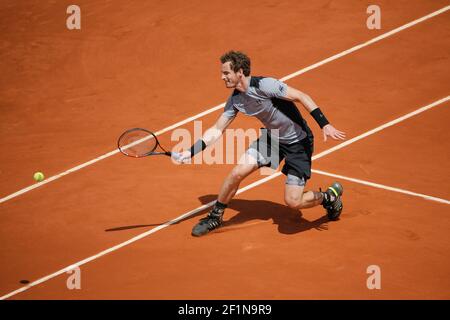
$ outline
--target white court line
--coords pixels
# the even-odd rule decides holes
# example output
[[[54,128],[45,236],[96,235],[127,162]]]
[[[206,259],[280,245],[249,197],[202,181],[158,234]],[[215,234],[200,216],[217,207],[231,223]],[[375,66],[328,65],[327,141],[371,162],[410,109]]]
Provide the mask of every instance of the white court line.
[[[75,268],[94,260],[128,245],[141,239],[149,235],[165,228],[183,219],[195,214],[212,206],[215,201],[212,201],[207,204],[203,205],[159,226],[152,229],[117,245],[60,270],[45,277],[39,279],[1,297],[0,300],[3,300],[27,290],[32,287],[42,283]],[[395,120],[369,131],[372,134],[409,118],[445,102],[450,100],[450,96],[439,100],[433,103],[401,117],[399,121]],[[277,172],[271,175],[250,184],[238,190],[236,194],[237,195],[273,179],[281,175],[281,172]],[[350,143],[344,142],[330,149],[331,151],[327,150],[311,158],[314,160],[324,156],[347,146]],[[364,133],[350,140],[353,143],[368,136],[370,134]]]
[[[333,177],[339,179],[345,180],[377,188],[409,195],[422,198],[427,200],[434,201],[446,204],[450,204],[449,200],[444,199],[423,194],[410,191],[403,189],[392,187],[384,185],[363,180],[335,174],[319,170],[312,169],[312,172],[323,175]]]
[[[185,218],[195,214],[213,205],[215,201],[211,201],[210,203],[203,205],[180,216],[170,221],[156,227],[146,232],[140,234],[128,240],[117,245],[107,249],[97,254],[80,261],[56,272],[30,283],[29,284],[1,297],[0,296],[0,300],[3,300],[27,290],[32,287],[38,285],[62,274],[101,257],[139,240],[149,235],[167,227]]]
[[[285,81],[330,62],[370,45],[420,23],[445,12],[450,9],[450,5],[408,23],[372,39],[368,41],[325,59],[321,61],[295,72],[280,79],[280,80]],[[60,178],[71,173],[93,164],[99,161],[121,152],[117,149],[101,156],[82,164],[56,175],[11,194],[0,199],[0,204],[16,197]],[[221,104],[207,110],[198,114],[176,123],[155,133],[156,137],[157,136],[190,122],[216,111],[224,107],[226,103],[221,103]]]
[[[320,158],[328,154],[333,152],[338,149],[340,149],[354,142],[362,139],[386,128],[394,125],[398,123],[414,116],[432,108],[437,106],[450,100],[450,95],[446,97],[436,101],[428,105],[418,109],[403,116],[382,125],[367,132],[363,134],[348,140],[336,146],[322,152],[317,155],[312,157],[313,160]]]
[[[417,19],[399,27],[381,35],[359,45],[353,47],[319,62],[303,69],[285,77],[279,80],[284,81],[290,79],[310,70],[344,56],[348,54],[370,45],[381,40],[393,35],[401,31],[411,27],[419,23],[427,20],[433,17],[445,12],[450,9],[450,5],[443,8],[427,15],[421,18]]]

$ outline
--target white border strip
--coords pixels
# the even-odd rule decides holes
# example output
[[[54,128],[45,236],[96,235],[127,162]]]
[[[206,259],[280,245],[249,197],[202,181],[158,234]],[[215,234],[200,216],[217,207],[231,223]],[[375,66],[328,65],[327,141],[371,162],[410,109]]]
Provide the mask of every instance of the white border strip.
[[[434,201],[446,204],[450,204],[449,200],[444,199],[423,194],[410,191],[403,189],[392,187],[355,178],[352,178],[327,172],[319,170],[312,169],[312,172],[319,174],[336,178],[349,181],[368,186],[372,187],[386,190],[400,193],[413,196],[422,198],[427,200]]]
[[[450,6],[447,6],[443,8],[427,15],[421,18],[417,19],[399,27],[381,35],[374,38],[368,41],[337,54],[330,57],[319,62],[287,76],[279,80],[284,81],[290,79],[320,66],[349,54],[372,44],[413,26],[445,12],[449,10]]]
[[[313,160],[318,159],[326,155],[344,147],[364,138],[380,131],[386,128],[394,125],[405,120],[414,116],[430,109],[437,106],[450,100],[450,95],[437,101],[436,101],[428,105],[418,109],[403,116],[382,125],[365,133],[353,138],[320,153],[312,157]]]
[[[174,219],[156,227],[146,232],[140,234],[128,240],[117,245],[107,249],[67,267],[49,275],[39,279],[20,288],[10,293],[0,297],[0,300],[4,300],[12,296],[16,295],[29,289],[32,287],[40,284],[58,276],[64,273],[72,270],[94,260],[128,245],[137,241],[152,234],[173,224],[185,218],[195,214],[203,210],[208,208],[213,205],[215,201],[210,202],[210,203],[203,205],[180,216]]]
[[[368,41],[325,59],[321,61],[295,72],[280,79],[282,82],[293,78],[299,75],[342,57],[395,34],[447,11],[450,9],[450,5],[445,7],[390,31],[374,38]],[[94,159],[51,177],[41,182],[32,185],[0,199],[0,204],[16,197],[60,178],[71,173],[93,164],[99,161],[119,153],[119,150],[115,150]],[[226,103],[222,103],[216,106],[198,114],[176,123],[159,131],[155,135],[157,136],[190,122],[216,111],[224,107]]]
[[[210,207],[216,202],[212,201],[207,204],[201,206],[195,209],[185,213],[176,218],[128,240],[85,259],[74,264],[26,285],[12,292],[0,297],[0,300],[3,300],[27,290],[32,287],[47,281],[64,273],[89,262],[99,258],[107,254],[117,250],[152,234],[169,226],[179,221],[197,213]],[[360,135],[350,140],[350,143],[345,142],[340,144],[329,150],[323,152],[311,158],[314,160],[345,147],[349,144],[353,143],[379,131],[400,122],[429,109],[450,100],[450,96],[447,97],[439,100],[427,106],[423,107],[400,118],[378,127],[366,133]],[[248,185],[238,190],[236,194],[240,194],[246,191],[273,179],[281,175],[281,172],[277,172],[273,174]]]

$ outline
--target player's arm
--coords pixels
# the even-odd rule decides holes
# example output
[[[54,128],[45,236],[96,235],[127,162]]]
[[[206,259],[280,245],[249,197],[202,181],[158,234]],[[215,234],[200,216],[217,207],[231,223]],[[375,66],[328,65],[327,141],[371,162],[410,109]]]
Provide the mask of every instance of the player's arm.
[[[236,117],[230,117],[223,113],[216,122],[213,126],[206,130],[201,139],[195,142],[191,147],[191,148],[181,153],[181,156],[176,160],[179,162],[189,162],[190,158],[191,158],[196,154],[202,151],[207,147],[212,145],[220,138],[224,131],[231,123]]]
[[[204,144],[205,144],[205,148],[212,145],[220,138],[223,133],[223,132],[231,123],[234,119],[236,117],[229,117],[224,114],[222,114],[213,126],[206,130],[201,140],[203,140]]]
[[[287,86],[286,92],[284,97],[284,99],[296,102],[300,102],[304,107],[311,115],[315,120],[323,131],[324,142],[326,141],[328,136],[336,140],[345,140],[345,133],[334,128],[329,122],[321,110],[313,100],[310,96],[303,92],[294,88]]]
[[[209,146],[213,145],[220,137],[223,133],[223,132],[230,124],[234,119],[236,117],[228,117],[224,114],[223,113],[212,127],[205,131],[205,133],[201,139],[199,139],[203,141],[203,143],[197,141],[197,143],[205,144],[202,150]]]
[[[312,111],[320,107],[317,106],[317,105],[310,96],[303,92],[294,88],[287,86],[286,94],[284,98],[288,100],[296,102],[300,102],[309,113],[314,112]]]

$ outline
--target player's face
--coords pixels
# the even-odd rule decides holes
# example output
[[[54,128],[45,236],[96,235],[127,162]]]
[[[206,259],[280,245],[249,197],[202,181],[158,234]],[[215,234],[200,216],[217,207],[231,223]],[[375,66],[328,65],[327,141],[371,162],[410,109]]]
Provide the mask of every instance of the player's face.
[[[227,88],[235,88],[239,83],[242,73],[241,71],[235,72],[232,70],[230,66],[231,62],[227,62],[221,65],[221,72],[222,76],[221,77],[225,84]]]

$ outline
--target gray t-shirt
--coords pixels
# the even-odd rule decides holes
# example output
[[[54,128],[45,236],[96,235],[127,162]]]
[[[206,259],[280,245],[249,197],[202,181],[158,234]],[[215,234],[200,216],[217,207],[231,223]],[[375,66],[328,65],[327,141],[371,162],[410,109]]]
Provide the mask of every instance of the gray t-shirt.
[[[302,128],[300,124],[303,120],[299,112],[294,103],[283,99],[286,95],[287,91],[287,85],[279,80],[268,77],[251,77],[249,86],[246,92],[234,91],[227,101],[224,110],[224,114],[228,117],[235,117],[239,111],[249,116],[254,116],[260,120],[267,129],[278,129],[278,134],[279,142],[285,144],[289,144],[297,142],[306,137],[306,133]]]

